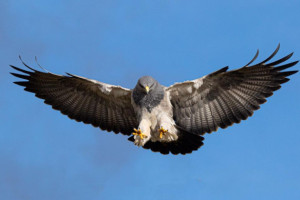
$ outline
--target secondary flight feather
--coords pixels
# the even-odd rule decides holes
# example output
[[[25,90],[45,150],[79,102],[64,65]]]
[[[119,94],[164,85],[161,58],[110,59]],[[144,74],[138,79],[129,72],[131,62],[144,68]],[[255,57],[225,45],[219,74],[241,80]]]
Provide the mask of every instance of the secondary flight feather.
[[[10,65],[20,73],[10,73],[24,81],[13,82],[23,87],[26,91],[34,93],[36,97],[43,99],[45,103],[51,105],[53,109],[59,110],[63,114],[79,122],[83,122],[105,130],[130,136],[128,139],[137,145],[147,149],[164,154],[186,154],[198,149],[203,145],[203,134],[215,131],[220,127],[225,128],[246,119],[265,102],[267,97],[271,96],[273,92],[279,89],[283,83],[289,81],[288,76],[295,74],[298,70],[288,71],[283,71],[297,64],[298,61],[282,64],[289,59],[293,53],[273,62],[268,62],[277,54],[279,47],[266,59],[259,63],[251,65],[256,59],[258,55],[258,51],[252,60],[246,65],[236,70],[228,71],[228,66],[199,79],[177,83],[169,87],[164,86],[150,76],[141,77],[133,90],[70,74],[64,75],[59,75],[48,72],[41,72],[30,67],[22,61],[27,70]]]

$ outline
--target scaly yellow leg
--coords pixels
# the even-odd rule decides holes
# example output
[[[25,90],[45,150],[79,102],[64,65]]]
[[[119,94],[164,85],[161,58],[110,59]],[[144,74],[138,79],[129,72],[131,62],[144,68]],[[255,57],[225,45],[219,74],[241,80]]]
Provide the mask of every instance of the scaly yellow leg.
[[[159,133],[160,135],[159,136],[161,140],[164,134],[165,133],[169,131],[167,130],[162,127],[159,129]]]
[[[143,134],[141,130],[139,128],[138,130],[134,128],[134,132],[131,134],[136,135],[138,135],[141,139],[146,138],[147,138],[147,135]]]

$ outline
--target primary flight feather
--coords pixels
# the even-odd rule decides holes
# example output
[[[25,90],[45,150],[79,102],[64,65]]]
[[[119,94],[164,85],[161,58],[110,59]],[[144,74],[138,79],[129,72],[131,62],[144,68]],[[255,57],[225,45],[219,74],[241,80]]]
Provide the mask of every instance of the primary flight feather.
[[[271,96],[275,90],[279,89],[282,83],[289,81],[288,77],[298,71],[282,71],[296,65],[298,61],[282,64],[291,57],[292,53],[274,62],[269,62],[279,50],[279,44],[275,51],[266,59],[258,64],[250,65],[258,56],[258,51],[253,59],[245,66],[236,70],[229,71],[227,66],[213,73],[198,79],[175,84],[169,87],[163,86],[153,78],[149,76],[141,77],[133,90],[100,82],[71,74],[65,76],[36,70],[23,63],[30,70],[25,70],[14,66],[10,66],[23,74],[11,73],[13,75],[26,81],[13,82],[24,87],[26,91],[33,92],[38,97],[45,100],[45,103],[50,105],[55,109],[77,121],[87,123],[105,130],[126,135],[132,135],[128,139],[137,145],[164,154],[183,154],[190,153],[203,145],[203,134],[215,131],[220,127],[224,128],[247,118],[265,102],[267,97]]]

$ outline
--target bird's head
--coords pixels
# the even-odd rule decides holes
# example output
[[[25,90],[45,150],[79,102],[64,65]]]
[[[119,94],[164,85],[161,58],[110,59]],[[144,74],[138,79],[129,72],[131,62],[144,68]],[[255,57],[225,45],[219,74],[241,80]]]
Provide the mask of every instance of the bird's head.
[[[155,79],[150,76],[144,76],[140,78],[137,83],[136,88],[137,89],[142,92],[147,94],[156,87],[158,83]]]
[[[136,104],[143,108],[146,108],[150,113],[153,108],[154,108],[159,105],[159,104],[162,100],[164,97],[164,87],[158,83],[155,79],[149,76],[142,76],[138,81],[134,89],[133,88],[132,96],[135,103]]]

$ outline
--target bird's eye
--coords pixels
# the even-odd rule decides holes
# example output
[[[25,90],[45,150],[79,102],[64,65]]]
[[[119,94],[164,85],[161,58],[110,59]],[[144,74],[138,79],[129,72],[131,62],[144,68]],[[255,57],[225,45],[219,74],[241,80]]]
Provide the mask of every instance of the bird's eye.
[[[152,88],[153,87],[155,83],[153,83],[148,87]]]
[[[138,83],[141,88],[145,88],[144,87],[140,82]]]

